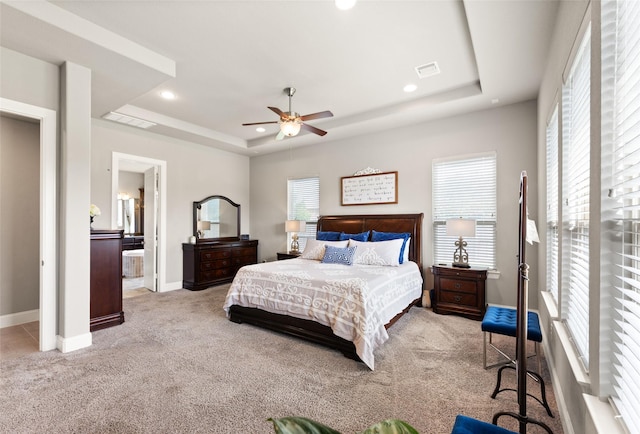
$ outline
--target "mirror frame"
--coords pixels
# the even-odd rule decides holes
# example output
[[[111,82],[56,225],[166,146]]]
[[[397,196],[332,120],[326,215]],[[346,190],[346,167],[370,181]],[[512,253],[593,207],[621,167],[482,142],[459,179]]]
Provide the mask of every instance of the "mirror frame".
[[[220,241],[225,240],[236,240],[240,239],[241,230],[240,226],[241,218],[241,206],[230,199],[224,196],[218,195],[214,195],[207,197],[200,201],[193,201],[193,234],[196,238],[196,242]],[[235,237],[202,238],[198,238],[198,231],[197,227],[198,217],[197,219],[198,210],[201,209],[203,203],[214,199],[218,199],[227,201],[230,205],[236,208],[237,216],[237,233]]]

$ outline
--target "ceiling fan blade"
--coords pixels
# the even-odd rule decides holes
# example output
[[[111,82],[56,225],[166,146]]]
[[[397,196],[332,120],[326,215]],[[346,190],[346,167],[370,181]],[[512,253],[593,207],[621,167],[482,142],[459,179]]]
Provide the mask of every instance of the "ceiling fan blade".
[[[263,122],[249,123],[245,123],[241,124],[244,126],[257,125],[268,124],[272,124],[279,123],[276,121],[266,121],[268,122]]]
[[[300,117],[301,120],[304,121],[318,119],[324,118],[333,117],[333,115],[331,111],[322,111],[324,112],[320,112],[306,115]]]
[[[280,130],[275,139],[276,140],[282,140],[285,136],[283,132],[281,131]]]
[[[323,136],[327,134],[327,132],[307,124],[303,123],[302,125],[301,123],[301,128],[318,135]]]
[[[286,116],[284,112],[283,112],[279,109],[275,107],[268,107],[269,109],[277,114],[281,117],[282,117]]]

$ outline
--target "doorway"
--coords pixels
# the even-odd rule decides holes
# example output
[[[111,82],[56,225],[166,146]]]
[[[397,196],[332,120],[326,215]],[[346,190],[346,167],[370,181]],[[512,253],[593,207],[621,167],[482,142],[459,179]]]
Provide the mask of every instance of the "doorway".
[[[144,229],[143,241],[144,287],[151,291],[160,292],[166,290],[166,250],[165,246],[166,234],[166,161],[128,154],[113,152],[112,157],[112,227],[124,227],[121,217],[122,208],[121,204],[120,183],[121,174],[125,172],[141,174],[143,179],[144,203],[141,225]]]
[[[15,101],[0,97],[0,112],[7,115],[39,122],[40,179],[39,186],[39,308],[38,316],[39,322],[39,351],[47,351],[56,348],[57,299],[56,288],[56,237],[57,217],[56,213],[57,157],[57,148],[56,144],[57,128],[56,111]]]

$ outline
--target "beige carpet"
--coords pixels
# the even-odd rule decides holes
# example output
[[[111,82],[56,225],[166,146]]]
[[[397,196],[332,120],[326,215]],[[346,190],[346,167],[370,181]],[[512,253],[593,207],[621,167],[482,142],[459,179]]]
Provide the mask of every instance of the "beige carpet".
[[[423,433],[449,434],[455,417],[459,412],[488,422],[497,411],[518,411],[515,392],[503,392],[494,400],[489,397],[495,385],[496,369],[485,371],[482,367],[482,335],[479,322],[458,317],[436,315],[430,309],[414,308],[390,330],[390,340],[376,354],[376,371],[371,371],[363,364],[345,358],[338,352],[244,324],[235,324],[226,319],[222,306],[227,285],[198,292],[183,290],[166,293],[152,293],[124,300],[125,324],[93,333],[93,347],[65,354],[55,351],[32,354],[0,364],[0,433],[273,433],[267,418],[295,415],[316,419],[344,433],[356,433],[385,418],[401,418]],[[545,369],[548,397],[556,418],[549,418],[537,402],[529,400],[529,416],[549,424],[556,434],[562,433],[552,388]],[[503,418],[500,424],[517,430],[513,420]],[[515,384],[513,371],[508,372],[505,384]],[[537,386],[530,381],[529,391],[538,394]],[[543,432],[532,425],[528,433]]]

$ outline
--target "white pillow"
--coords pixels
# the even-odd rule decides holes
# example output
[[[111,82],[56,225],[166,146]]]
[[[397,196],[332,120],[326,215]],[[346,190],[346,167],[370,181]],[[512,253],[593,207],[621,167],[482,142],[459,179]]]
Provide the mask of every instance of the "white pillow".
[[[374,242],[361,242],[353,240],[349,240],[349,247],[353,246],[357,246],[353,262],[355,264],[390,266],[399,266],[399,259],[401,247],[404,243],[404,239],[395,239],[391,240]]]
[[[318,260],[322,260],[324,256],[325,252],[325,246],[328,245],[343,248],[348,246],[349,240],[339,241],[327,241],[311,239],[308,239],[305,246],[304,250],[299,258],[303,259]]]

